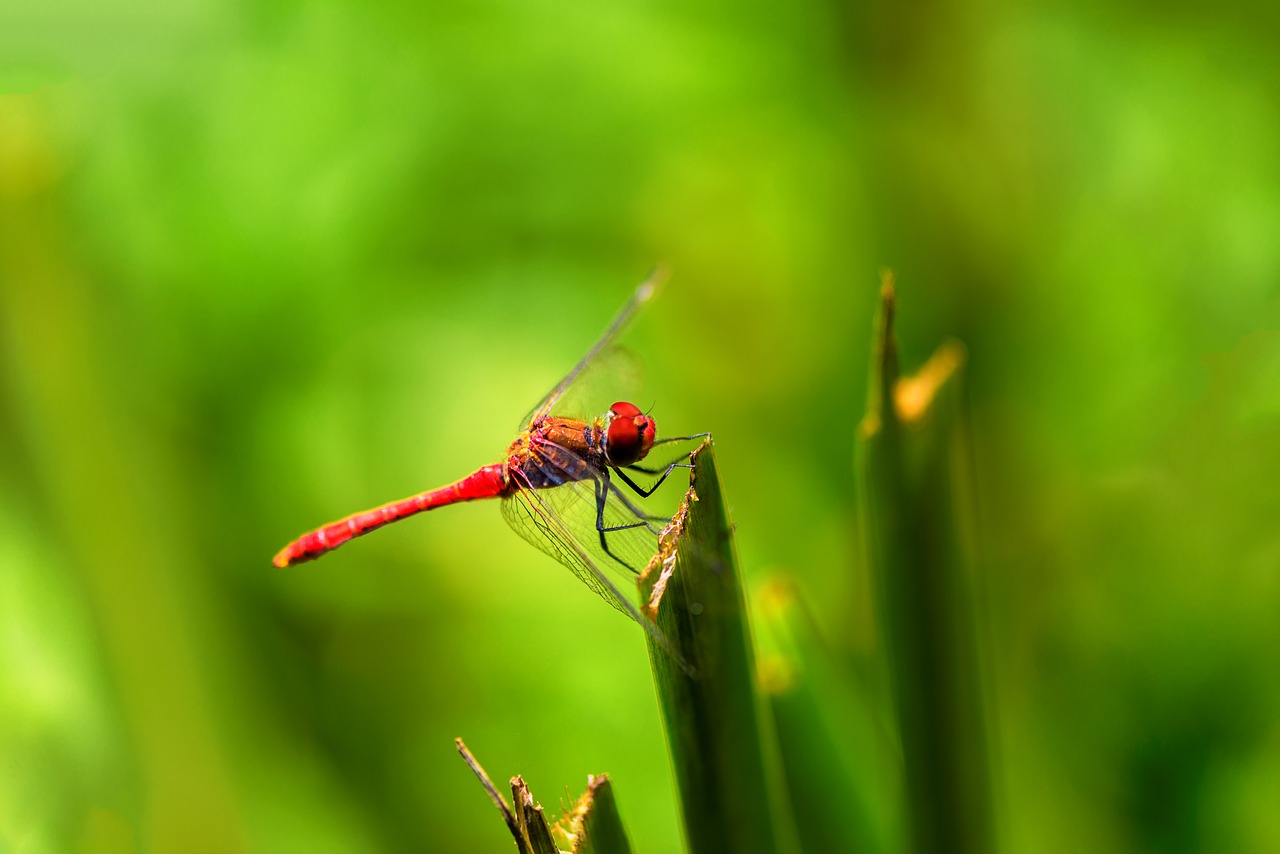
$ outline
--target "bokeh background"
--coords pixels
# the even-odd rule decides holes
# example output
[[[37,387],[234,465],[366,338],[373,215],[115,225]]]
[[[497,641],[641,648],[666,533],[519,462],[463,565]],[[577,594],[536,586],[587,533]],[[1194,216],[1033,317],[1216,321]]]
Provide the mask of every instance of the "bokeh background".
[[[278,572],[268,561],[286,540],[327,519],[449,481],[498,457],[526,410],[582,354],[654,261],[670,264],[672,281],[626,336],[663,432],[713,431],[748,581],[792,574],[834,640],[875,657],[859,560],[852,455],[880,268],[898,273],[902,348],[909,367],[953,334],[967,343],[995,719],[993,743],[1001,837],[1009,851],[1269,851],[1280,845],[1280,87],[1275,7],[1264,3],[624,3],[86,2],[10,0],[0,15],[0,851],[508,851],[506,831],[451,743],[462,735],[498,781],[521,772],[550,809],[607,770],[638,851],[680,851],[676,800],[640,631],[507,529],[494,505],[469,504],[395,526],[308,566]]]

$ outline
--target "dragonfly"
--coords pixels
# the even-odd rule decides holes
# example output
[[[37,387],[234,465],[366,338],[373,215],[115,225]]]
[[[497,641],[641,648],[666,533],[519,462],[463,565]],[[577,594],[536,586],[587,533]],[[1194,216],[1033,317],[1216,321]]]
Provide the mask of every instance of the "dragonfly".
[[[454,483],[348,516],[304,534],[277,553],[272,563],[282,568],[318,558],[355,538],[402,519],[452,504],[483,499],[500,499],[504,519],[523,538],[564,565],[605,601],[640,624],[669,653],[675,655],[667,638],[621,589],[609,573],[632,581],[657,551],[659,534],[670,518],[648,514],[636,501],[651,496],[676,468],[691,468],[687,454],[659,466],[641,465],[655,448],[707,437],[708,433],[658,439],[655,420],[632,402],[616,401],[607,412],[589,421],[555,414],[570,389],[656,292],[660,270],[640,285],[597,342],[525,419],[522,428],[499,462],[483,466]]]

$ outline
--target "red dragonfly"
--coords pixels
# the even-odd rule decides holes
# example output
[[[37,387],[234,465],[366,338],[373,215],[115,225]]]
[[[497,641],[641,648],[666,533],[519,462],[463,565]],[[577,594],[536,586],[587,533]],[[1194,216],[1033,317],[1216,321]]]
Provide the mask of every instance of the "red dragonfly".
[[[501,498],[504,518],[521,536],[572,570],[585,584],[621,612],[636,620],[670,652],[669,642],[601,568],[602,564],[633,579],[657,551],[657,537],[668,518],[648,515],[618,487],[615,478],[641,499],[650,496],[676,468],[689,468],[684,456],[657,468],[638,465],[656,446],[704,437],[707,433],[657,440],[655,421],[631,402],[614,402],[609,411],[589,422],[552,414],[570,387],[656,291],[657,273],[642,284],[589,352],[540,403],[499,462],[482,467],[455,483],[352,515],[305,534],[282,549],[274,558],[274,565],[284,567],[320,557],[356,537],[408,516],[452,504],[480,499]],[[632,474],[654,477],[652,484],[642,487]]]

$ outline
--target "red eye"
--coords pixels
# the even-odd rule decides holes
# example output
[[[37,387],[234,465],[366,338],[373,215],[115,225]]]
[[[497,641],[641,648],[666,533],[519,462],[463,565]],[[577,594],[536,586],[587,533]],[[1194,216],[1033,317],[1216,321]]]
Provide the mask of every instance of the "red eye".
[[[633,418],[615,417],[609,425],[607,435],[609,452],[611,457],[620,459],[632,456],[632,451],[640,443],[640,431]]]
[[[610,411],[611,417],[605,437],[605,455],[610,465],[623,466],[632,464],[643,458],[648,452],[653,443],[656,429],[653,420],[642,414],[638,407],[626,402],[614,403]]]

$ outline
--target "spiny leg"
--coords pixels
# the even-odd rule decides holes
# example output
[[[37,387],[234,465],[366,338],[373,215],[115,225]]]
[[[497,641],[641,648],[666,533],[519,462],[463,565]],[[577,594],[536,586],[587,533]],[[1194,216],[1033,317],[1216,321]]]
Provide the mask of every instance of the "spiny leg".
[[[671,437],[660,439],[654,442],[651,447],[655,447],[661,445],[693,440],[710,436],[710,432],[701,432],[703,433],[692,434],[687,436]]]
[[[651,467],[634,464],[625,467],[627,470],[652,475],[658,475],[657,480],[646,490],[638,485],[619,469],[615,469],[623,481],[634,491],[642,497],[648,497],[657,490],[675,468],[692,468],[692,464],[679,461],[686,458],[682,455],[664,466]],[[687,436],[673,437],[666,438],[656,441],[653,446],[689,441],[709,436],[710,432],[704,432]]]
[[[656,481],[647,489],[640,486],[634,481],[621,469],[614,469],[615,472],[626,485],[643,498],[647,498],[659,488],[675,468],[693,468],[691,463],[675,461],[666,465],[664,469],[650,469],[637,466],[630,466],[626,468],[648,474],[658,474]]]
[[[606,483],[607,492],[615,498],[627,512],[638,519],[646,520],[645,527],[656,536],[661,531],[646,523],[651,522],[658,522],[669,523],[670,518],[666,516],[647,514],[639,507],[622,491],[607,478],[607,472],[602,472]],[[607,530],[621,530],[633,527],[639,527],[639,524],[628,524],[615,527]]]
[[[602,474],[596,481],[596,493],[597,511],[596,526],[602,550],[611,558],[634,574],[639,574],[639,570],[632,566],[613,552],[609,547],[607,533],[625,530],[643,526],[648,528],[648,523],[643,520],[633,523],[611,526],[606,526],[604,518],[605,503],[611,488],[607,475]],[[629,502],[624,502],[631,509]]]

